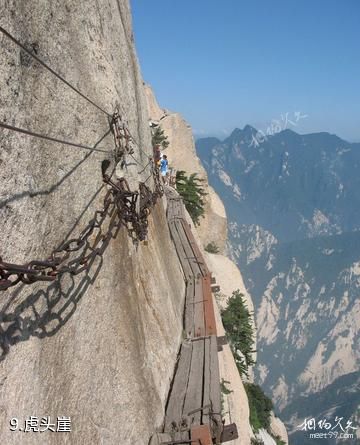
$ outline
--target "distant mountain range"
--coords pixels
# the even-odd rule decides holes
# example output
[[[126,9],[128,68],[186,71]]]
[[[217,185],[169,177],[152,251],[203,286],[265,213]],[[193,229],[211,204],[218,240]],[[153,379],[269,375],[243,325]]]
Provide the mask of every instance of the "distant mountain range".
[[[258,362],[256,379],[271,396],[292,434],[291,444],[305,445],[303,433],[295,430],[303,417],[312,417],[324,412],[341,415],[336,398],[327,397],[335,386],[338,393],[348,394],[346,377],[359,371],[360,354],[360,144],[349,143],[330,133],[300,135],[288,129],[258,141],[256,129],[247,125],[243,130],[235,129],[227,139],[207,138],[197,140],[197,152],[207,170],[209,181],[223,200],[228,214],[230,242],[229,250],[241,269],[245,283],[255,302],[258,333]],[[359,378],[352,380],[353,392],[349,410],[342,404],[343,414],[355,418],[359,403]],[[322,445],[335,443],[321,439]],[[319,402],[315,408],[313,396]]]
[[[334,135],[323,133],[300,135],[290,130],[285,130],[270,137],[255,147],[253,136],[257,134],[254,128],[247,126],[242,130],[236,128],[229,137],[222,142],[215,138],[198,139],[196,151],[207,167],[215,186],[225,193],[225,198],[237,201],[236,212],[242,212],[241,220],[242,224],[256,224],[271,232],[279,241],[290,241],[318,235],[336,234],[360,229],[360,174],[360,144],[349,143]]]

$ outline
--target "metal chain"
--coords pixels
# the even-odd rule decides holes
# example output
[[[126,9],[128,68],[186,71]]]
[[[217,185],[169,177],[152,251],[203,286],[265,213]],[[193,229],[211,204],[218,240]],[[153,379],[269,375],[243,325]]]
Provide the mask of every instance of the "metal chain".
[[[118,163],[121,161],[121,166],[123,167],[125,163],[125,156],[128,155],[143,169],[138,173],[141,174],[150,164],[152,158],[148,158],[151,160],[144,166],[134,155],[134,150],[132,146],[135,146],[143,153],[148,157],[148,153],[147,153],[139,146],[129,130],[127,123],[123,118],[119,110],[119,106],[117,106],[110,122],[110,127],[112,132],[114,136],[115,146],[115,162]]]
[[[115,161],[116,163],[120,162],[123,158],[125,154],[130,154],[131,156],[134,152],[130,145],[131,137],[129,131],[117,108],[112,117],[110,125],[112,132],[114,136],[115,148]]]
[[[51,253],[50,257],[45,260],[34,260],[22,265],[4,262],[0,257],[0,291],[3,291],[21,282],[25,284],[31,284],[38,281],[54,281],[56,277],[65,273],[76,275],[88,269],[98,255],[102,255],[112,237],[115,237],[122,226],[126,227],[129,234],[133,241],[145,241],[148,231],[148,217],[159,198],[163,193],[158,170],[154,169],[153,174],[156,189],[152,192],[149,187],[140,181],[139,191],[131,191],[125,178],[121,178],[114,182],[111,177],[104,174],[103,179],[110,187],[105,196],[102,209],[95,212],[93,217],[77,238],[73,238],[65,242]],[[137,212],[136,207],[139,196],[140,200],[139,212]]]
[[[94,216],[78,237],[68,240],[52,252],[47,260],[34,260],[24,264],[15,264],[4,262],[0,256],[0,291],[3,291],[20,283],[29,284],[39,281],[53,281],[59,276],[66,273],[76,275],[89,268],[97,256],[103,253],[112,237],[115,237],[121,226],[125,226],[131,238],[136,242],[146,240],[148,232],[148,217],[158,198],[162,196],[164,191],[160,181],[159,172],[151,157],[149,162],[144,168],[141,173],[150,165],[152,174],[144,181],[139,183],[139,191],[131,191],[125,178],[121,178],[115,182],[103,172],[103,181],[111,187],[104,197],[103,208],[95,212]],[[138,146],[140,151],[145,152],[134,139],[117,108],[113,115],[109,114],[53,70],[40,59],[0,26],[0,31],[25,51],[58,78],[94,106],[109,116],[110,128],[114,136],[115,148],[115,163],[125,163],[125,155],[133,156],[134,151],[131,144]],[[0,126],[7,129],[20,132],[52,141],[96,151],[107,151],[92,147],[61,140],[0,122]],[[154,192],[145,183],[152,175],[154,183]],[[137,204],[139,198],[139,212],[137,212]]]
[[[111,187],[104,197],[103,208],[95,212],[94,216],[78,237],[68,240],[52,252],[49,258],[45,260],[34,260],[24,264],[15,264],[4,262],[0,256],[0,291],[3,291],[21,282],[25,284],[31,284],[38,281],[54,281],[56,277],[65,273],[76,275],[89,268],[97,255],[102,255],[111,238],[115,236],[120,227],[124,225],[133,241],[137,242],[146,240],[148,232],[148,217],[159,198],[163,195],[164,191],[160,180],[159,171],[156,167],[153,159],[149,157],[149,161],[145,168],[150,165],[152,174],[144,181],[139,183],[139,191],[131,191],[125,178],[121,178],[115,182],[103,170],[103,181]],[[117,109],[110,120],[110,127],[114,136],[115,146],[115,163],[123,162],[126,154],[132,155],[133,150],[130,144],[132,137]],[[154,188],[153,192],[145,183],[153,176]],[[105,234],[103,233],[105,220],[109,220]],[[137,203],[139,199],[139,212],[137,212]]]

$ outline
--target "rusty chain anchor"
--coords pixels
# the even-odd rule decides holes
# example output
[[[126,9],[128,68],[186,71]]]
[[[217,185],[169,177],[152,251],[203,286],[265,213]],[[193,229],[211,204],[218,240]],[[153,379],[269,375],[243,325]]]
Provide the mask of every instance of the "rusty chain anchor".
[[[28,285],[38,281],[54,281],[56,277],[65,273],[76,275],[89,268],[96,256],[102,254],[110,240],[121,227],[125,226],[130,236],[134,242],[144,241],[147,237],[148,229],[148,217],[158,198],[162,196],[164,191],[160,181],[159,172],[152,159],[150,159],[154,188],[154,192],[143,182],[139,182],[139,191],[131,191],[125,178],[121,178],[115,181],[103,171],[103,181],[110,187],[104,198],[102,209],[95,212],[94,216],[80,234],[78,238],[73,238],[66,241],[51,253],[47,260],[34,260],[24,264],[15,264],[4,262],[0,256],[0,291],[6,290],[21,282]],[[115,142],[115,161],[120,163],[125,154],[133,153],[130,143],[132,138],[118,111],[115,112],[110,123]],[[109,221],[105,235],[102,231],[105,221]],[[137,211],[137,203],[139,199],[139,211]]]

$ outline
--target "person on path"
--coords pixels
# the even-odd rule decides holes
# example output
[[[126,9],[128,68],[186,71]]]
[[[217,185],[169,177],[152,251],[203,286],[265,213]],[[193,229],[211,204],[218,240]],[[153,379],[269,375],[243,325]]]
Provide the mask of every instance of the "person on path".
[[[157,166],[160,166],[160,162],[161,162],[162,155],[160,147],[160,145],[155,145],[154,150],[154,159]]]
[[[161,174],[164,184],[167,184],[168,172],[168,165],[167,156],[165,155],[163,155],[161,160],[160,163],[160,170]]]

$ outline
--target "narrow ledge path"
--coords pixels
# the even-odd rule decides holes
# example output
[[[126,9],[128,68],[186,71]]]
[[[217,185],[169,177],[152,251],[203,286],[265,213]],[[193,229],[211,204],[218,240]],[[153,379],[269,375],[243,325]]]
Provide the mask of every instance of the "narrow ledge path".
[[[224,426],[222,420],[221,393],[218,354],[219,349],[216,326],[211,285],[213,280],[210,272],[185,216],[184,204],[179,194],[172,188],[166,186],[167,210],[167,217],[170,233],[181,264],[186,282],[186,291],[184,313],[184,338],[181,345],[172,383],[168,397],[162,431],[154,433],[150,440],[150,445],[178,445],[185,444],[214,445],[238,438],[235,424]]]

